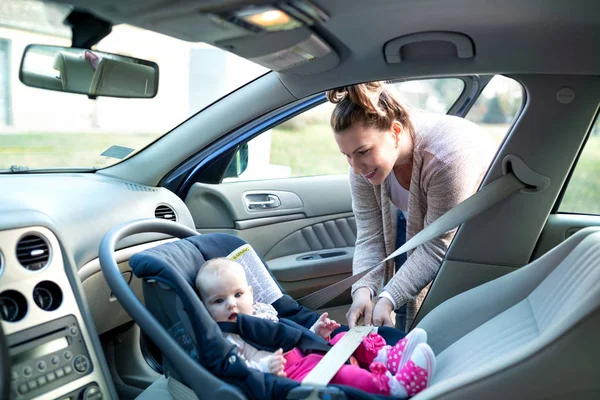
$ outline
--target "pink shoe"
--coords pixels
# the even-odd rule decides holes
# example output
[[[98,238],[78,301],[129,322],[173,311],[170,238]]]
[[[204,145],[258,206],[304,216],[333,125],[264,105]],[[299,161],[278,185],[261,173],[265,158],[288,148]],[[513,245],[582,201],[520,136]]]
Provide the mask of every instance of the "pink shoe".
[[[355,350],[354,355],[363,369],[369,367],[379,353],[382,348],[386,347],[386,343],[384,338],[376,333],[372,332],[363,338],[360,346]]]
[[[402,369],[406,364],[410,356],[418,344],[427,342],[427,332],[420,328],[415,328],[402,339],[393,346],[386,346],[384,349],[380,350],[374,361],[384,363],[392,375],[396,374],[398,370]]]
[[[373,381],[377,388],[381,393],[385,395],[389,395],[390,391],[390,381],[393,380],[397,382],[393,376],[388,372],[386,366],[382,363],[374,362],[368,367],[372,373],[372,377]]]
[[[399,370],[394,379],[389,381],[390,387],[390,395],[394,397],[411,397],[417,394],[429,386],[432,377],[435,371],[436,361],[433,351],[427,343],[419,343],[416,347],[409,360],[405,366]]]

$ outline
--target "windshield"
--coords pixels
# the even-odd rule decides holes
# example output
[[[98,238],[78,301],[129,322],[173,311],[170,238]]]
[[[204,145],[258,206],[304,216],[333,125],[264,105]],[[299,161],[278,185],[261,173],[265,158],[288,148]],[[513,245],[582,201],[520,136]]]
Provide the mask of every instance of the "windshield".
[[[114,26],[111,33],[92,49],[139,58],[157,63],[159,67],[158,95],[149,99],[130,99],[99,97],[94,100],[85,95],[60,92],[29,87],[20,82],[18,75],[22,55],[26,46],[33,43],[66,46],[71,46],[71,30],[62,23],[70,11],[69,7],[32,1],[14,0],[1,0],[0,5],[0,172],[31,171],[42,169],[98,169],[112,165],[134,154],[211,103],[266,72],[265,68],[219,49],[203,43],[191,43],[128,25]]]

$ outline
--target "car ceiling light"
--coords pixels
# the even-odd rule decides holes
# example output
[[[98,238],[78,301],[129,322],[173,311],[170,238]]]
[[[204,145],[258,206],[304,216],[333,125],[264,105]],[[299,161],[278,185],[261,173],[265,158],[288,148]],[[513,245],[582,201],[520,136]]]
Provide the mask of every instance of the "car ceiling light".
[[[289,30],[304,26],[301,22],[294,18],[284,11],[271,7],[264,7],[266,8],[254,9],[248,9],[234,13],[236,17],[246,22],[263,29],[266,31],[274,31]]]

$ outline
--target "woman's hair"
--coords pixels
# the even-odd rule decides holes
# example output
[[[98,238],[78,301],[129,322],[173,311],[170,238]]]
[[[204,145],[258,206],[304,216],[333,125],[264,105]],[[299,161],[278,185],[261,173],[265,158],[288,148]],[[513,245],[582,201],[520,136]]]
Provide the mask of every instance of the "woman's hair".
[[[326,91],[327,99],[336,105],[331,116],[330,122],[334,132],[341,132],[358,123],[366,127],[372,127],[381,130],[390,129],[394,120],[398,121],[414,137],[414,129],[407,109],[382,82],[369,82]]]

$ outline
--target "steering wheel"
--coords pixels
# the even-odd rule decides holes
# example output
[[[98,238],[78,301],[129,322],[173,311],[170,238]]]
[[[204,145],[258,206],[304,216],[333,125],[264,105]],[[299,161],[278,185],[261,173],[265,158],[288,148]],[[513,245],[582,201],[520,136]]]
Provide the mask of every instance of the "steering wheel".
[[[0,399],[8,399],[10,394],[11,382],[11,361],[8,350],[8,347],[1,323],[0,324]]]
[[[101,242],[99,250],[99,260],[104,277],[116,298],[131,317],[169,359],[173,368],[177,371],[200,399],[206,398],[245,399],[241,393],[212,375],[183,350],[160,323],[145,307],[126,282],[122,276],[114,256],[115,244],[124,238],[135,234],[152,232],[165,234],[179,238],[185,238],[199,234],[196,231],[178,223],[166,220],[152,219],[142,219],[121,224],[112,229],[106,234]]]

